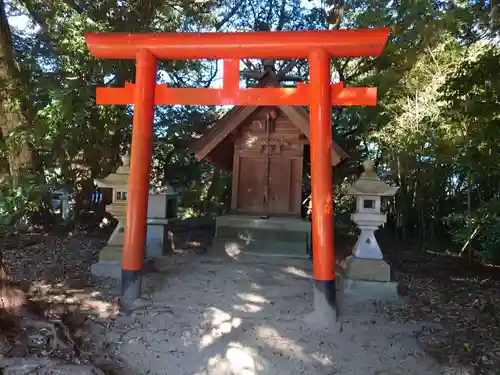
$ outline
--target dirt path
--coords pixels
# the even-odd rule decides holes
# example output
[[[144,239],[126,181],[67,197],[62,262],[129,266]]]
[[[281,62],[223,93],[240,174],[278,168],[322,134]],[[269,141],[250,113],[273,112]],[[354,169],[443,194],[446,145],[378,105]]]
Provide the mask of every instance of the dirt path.
[[[435,361],[429,358],[417,347],[414,331],[420,329],[417,324],[388,322],[373,303],[357,306],[354,313],[344,319],[343,332],[334,334],[313,332],[302,321],[303,315],[311,311],[312,301],[310,274],[311,263],[285,262],[279,265],[255,259],[234,262],[197,255],[176,256],[164,260],[159,272],[146,277],[144,291],[147,306],[130,316],[120,316],[106,331],[106,340],[123,363],[133,374],[190,375],[259,375],[263,374],[284,375],[304,374],[311,375],[348,375],[457,374],[445,370]]]

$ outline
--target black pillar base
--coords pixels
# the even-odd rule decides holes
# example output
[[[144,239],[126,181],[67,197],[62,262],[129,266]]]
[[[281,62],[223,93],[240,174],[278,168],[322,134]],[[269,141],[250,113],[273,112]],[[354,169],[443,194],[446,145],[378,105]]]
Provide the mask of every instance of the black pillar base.
[[[126,270],[122,269],[121,288],[121,302],[124,306],[132,304],[136,300],[140,298],[141,292],[142,275],[142,271],[138,270]]]
[[[314,294],[315,310],[317,303],[319,308],[324,308],[335,312],[336,306],[336,280],[314,280]]]
[[[311,328],[325,330],[333,329],[334,330],[340,329],[337,323],[336,298],[336,285],[335,280],[314,280],[314,311],[305,317],[305,321]]]

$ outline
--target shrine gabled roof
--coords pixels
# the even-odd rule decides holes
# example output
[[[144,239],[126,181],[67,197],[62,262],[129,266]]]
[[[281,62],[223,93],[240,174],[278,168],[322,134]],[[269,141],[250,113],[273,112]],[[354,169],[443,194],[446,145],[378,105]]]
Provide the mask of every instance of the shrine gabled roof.
[[[261,107],[259,106],[234,106],[208,131],[191,147],[195,155],[198,160],[206,160],[213,163],[223,169],[230,170],[232,165],[232,151],[223,153],[226,154],[227,162],[220,160],[220,157],[214,157],[213,153],[220,144],[224,143],[234,130],[239,126],[251,115]],[[307,138],[310,139],[309,114],[306,108],[299,106],[277,106]],[[257,86],[261,88],[268,87],[281,87],[273,75],[273,73],[266,73],[261,79]],[[344,159],[348,157],[347,153],[337,144],[333,142],[333,147],[332,161],[334,166]],[[232,142],[225,145],[229,148],[232,144]]]

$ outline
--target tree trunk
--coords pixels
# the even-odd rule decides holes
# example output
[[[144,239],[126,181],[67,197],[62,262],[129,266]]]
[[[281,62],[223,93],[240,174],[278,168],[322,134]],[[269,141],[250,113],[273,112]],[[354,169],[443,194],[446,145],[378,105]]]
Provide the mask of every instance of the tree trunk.
[[[204,213],[209,213],[211,209],[211,204],[213,199],[214,199],[221,176],[221,171],[219,168],[215,167],[211,181],[210,186],[208,187],[203,206],[204,206]]]
[[[0,0],[0,125],[1,135],[8,148],[8,159],[10,175],[12,176],[14,186],[16,186],[18,181],[20,171],[31,164],[31,154],[29,145],[26,138],[21,135],[16,137],[12,134],[14,130],[26,124],[26,118],[22,112],[17,98],[18,88],[20,84],[19,79],[19,71],[14,60],[11,34],[6,13],[4,0]]]
[[[326,16],[329,30],[336,30],[340,28],[341,21],[345,11],[346,5],[344,0],[327,0],[325,6],[326,4]]]

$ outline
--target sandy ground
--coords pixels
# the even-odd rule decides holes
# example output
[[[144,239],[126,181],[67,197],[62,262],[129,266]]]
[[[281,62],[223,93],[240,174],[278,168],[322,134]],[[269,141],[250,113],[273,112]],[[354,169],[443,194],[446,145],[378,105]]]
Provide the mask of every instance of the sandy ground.
[[[143,290],[146,306],[137,310],[131,316],[119,316],[106,333],[106,340],[132,374],[191,375],[293,375],[297,374],[318,375],[392,375],[413,374],[418,375],[451,374],[417,348],[414,332],[418,325],[389,323],[371,302],[356,306],[343,317],[342,332],[330,333],[313,331],[303,322],[303,317],[312,310],[311,264],[307,261],[282,261],[278,265],[273,258],[247,258],[238,261],[191,254],[168,257],[159,264],[159,272],[145,277]]]

